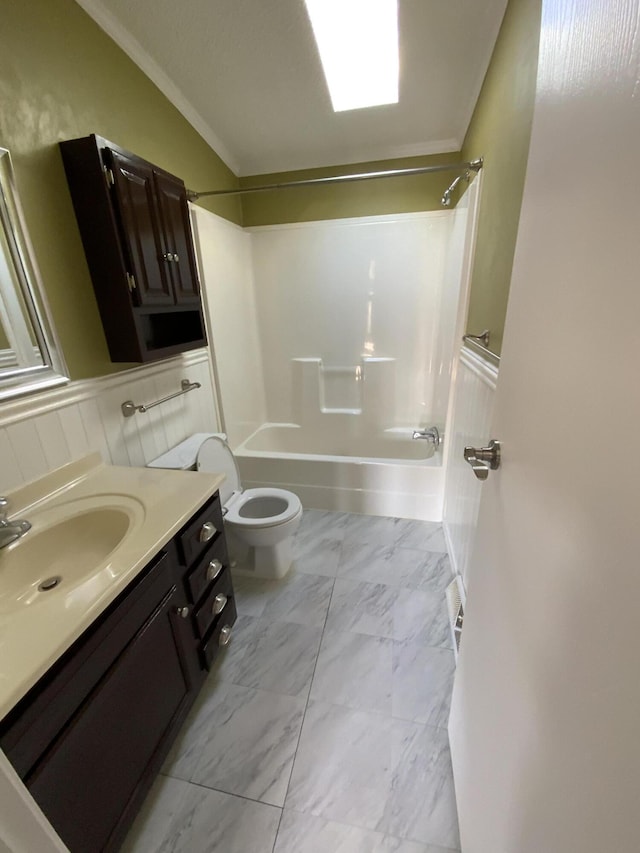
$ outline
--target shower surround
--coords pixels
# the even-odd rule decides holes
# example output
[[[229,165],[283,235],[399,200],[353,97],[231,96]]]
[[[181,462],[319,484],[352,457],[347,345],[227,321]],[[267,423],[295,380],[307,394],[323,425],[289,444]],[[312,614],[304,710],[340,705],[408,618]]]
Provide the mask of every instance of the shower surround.
[[[307,507],[441,520],[444,482],[442,449],[425,440],[412,440],[413,430],[434,425],[445,431],[455,339],[460,321],[460,286],[461,258],[449,256],[453,232],[465,227],[455,210],[268,226],[244,230],[195,207],[194,218],[225,427],[247,486],[280,485],[297,493]],[[247,372],[247,352],[255,353],[251,369]]]

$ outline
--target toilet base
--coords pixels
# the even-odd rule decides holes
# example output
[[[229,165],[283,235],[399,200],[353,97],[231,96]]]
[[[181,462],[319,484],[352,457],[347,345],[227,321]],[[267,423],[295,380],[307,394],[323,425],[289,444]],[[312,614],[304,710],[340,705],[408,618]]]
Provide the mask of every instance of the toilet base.
[[[277,580],[284,578],[291,568],[293,561],[292,537],[288,536],[283,540],[273,545],[255,546],[250,546],[240,541],[238,537],[226,526],[226,535],[232,569],[233,574],[241,576]]]

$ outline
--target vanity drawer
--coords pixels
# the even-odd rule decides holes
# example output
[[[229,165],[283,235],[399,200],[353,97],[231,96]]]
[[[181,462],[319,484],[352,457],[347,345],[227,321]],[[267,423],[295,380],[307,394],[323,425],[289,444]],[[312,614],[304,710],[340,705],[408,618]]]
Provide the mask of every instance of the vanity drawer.
[[[223,535],[219,535],[200,562],[186,577],[187,590],[192,602],[196,604],[212,582],[217,580],[228,565],[228,558],[225,539]]]
[[[226,567],[202,602],[195,611],[195,622],[198,634],[203,639],[215,619],[222,616],[229,604],[234,599],[230,571]]]
[[[235,601],[231,598],[215,623],[213,628],[209,635],[202,644],[200,651],[203,665],[207,670],[210,669],[220,649],[228,643],[230,639],[231,629],[236,620],[237,616]]]
[[[219,496],[217,492],[213,498],[177,536],[182,563],[187,566],[193,563],[207,546],[223,529],[223,522]]]

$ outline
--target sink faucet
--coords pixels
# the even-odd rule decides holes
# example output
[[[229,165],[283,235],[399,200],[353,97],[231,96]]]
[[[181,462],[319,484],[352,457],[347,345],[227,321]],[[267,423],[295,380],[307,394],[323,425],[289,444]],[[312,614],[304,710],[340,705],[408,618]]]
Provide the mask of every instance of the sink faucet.
[[[7,546],[26,533],[32,526],[30,522],[26,520],[8,520],[6,516],[6,511],[9,501],[4,497],[0,497],[0,548]]]
[[[443,437],[436,426],[433,426],[428,428],[415,430],[413,432],[412,439],[425,439],[434,444],[435,448],[439,447]]]

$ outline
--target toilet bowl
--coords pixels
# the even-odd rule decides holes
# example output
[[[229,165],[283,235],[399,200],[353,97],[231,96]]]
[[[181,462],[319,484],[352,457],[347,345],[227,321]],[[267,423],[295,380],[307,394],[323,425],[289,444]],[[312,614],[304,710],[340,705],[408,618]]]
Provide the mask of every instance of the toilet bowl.
[[[293,561],[292,538],[302,519],[302,507],[299,497],[292,492],[277,488],[255,488],[243,490],[235,457],[222,434],[199,433],[187,439],[166,453],[149,463],[150,467],[193,469],[205,473],[224,473],[225,479],[220,488],[220,492],[226,536],[234,573],[274,579],[285,577]]]

